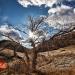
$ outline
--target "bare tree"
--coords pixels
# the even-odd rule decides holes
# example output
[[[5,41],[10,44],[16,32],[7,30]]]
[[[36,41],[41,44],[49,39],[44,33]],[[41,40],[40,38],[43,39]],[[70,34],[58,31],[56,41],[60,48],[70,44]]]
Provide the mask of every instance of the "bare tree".
[[[37,61],[36,62],[37,56],[37,49],[38,51],[37,45],[41,43],[43,40],[44,39],[45,39],[47,32],[46,32],[44,27],[43,28],[40,26],[44,26],[45,23],[44,22],[45,17],[44,19],[44,17],[36,18],[29,17],[29,24],[27,28],[28,28],[29,32],[29,37],[28,42],[31,43],[32,49],[32,64],[31,69],[32,67],[32,72],[35,71],[36,71],[36,67]]]
[[[35,71],[36,69],[37,60],[36,62],[37,56],[38,51],[37,53],[38,50],[38,47],[37,46],[42,43],[45,43],[47,36],[47,34],[49,34],[44,26],[48,25],[45,23],[46,18],[42,17],[38,18],[35,18],[29,17],[29,22],[28,26],[29,34],[29,40],[28,38],[29,42],[30,43],[31,43],[32,48],[33,46],[32,51],[32,71]],[[62,28],[62,25],[57,22],[56,21],[57,25],[59,24],[61,28],[62,29],[57,29],[57,32],[55,33],[49,38],[51,41],[52,43],[53,38],[54,38],[61,35],[62,37],[62,35],[70,32],[74,30],[75,30],[75,25],[70,23],[71,24],[66,25],[68,24],[64,24]],[[69,27],[66,26],[70,25],[69,26]],[[51,35],[51,34],[50,33],[50,35]]]
[[[45,18],[44,17],[36,18],[29,17],[28,25],[25,27],[27,27],[27,31],[20,30],[19,28],[15,27],[11,24],[10,25],[11,27],[23,33],[28,36],[27,40],[23,41],[23,43],[30,43],[32,47],[32,51],[31,62],[32,63],[31,66],[31,70],[34,71],[36,70],[36,65],[37,61],[36,63],[37,55],[37,48],[36,47],[39,43],[40,45],[40,41],[41,43],[44,37],[45,38],[47,32],[46,31],[44,26],[44,28],[41,26],[45,25],[44,20]],[[16,51],[18,51],[18,50],[20,47],[21,45],[23,50],[24,50],[24,48],[20,42],[21,41],[15,41],[13,38],[6,34],[2,33],[1,34],[1,35],[6,37],[11,41],[19,45],[17,48],[17,50],[16,50],[16,46],[13,46],[14,50],[14,56],[16,56]],[[27,63],[29,63],[30,62],[29,57],[26,51],[24,51],[27,59]],[[3,49],[0,50],[2,50],[9,46],[10,44],[11,43],[7,44]],[[29,64],[28,65],[29,67]]]
[[[38,46],[38,45],[42,45],[43,42],[44,44],[47,37],[47,34],[49,34],[46,28],[47,23],[46,25],[45,20],[47,18],[43,17],[35,18],[29,17],[29,20],[27,25],[26,26],[27,30],[26,31],[20,30],[20,29],[13,26],[14,25],[9,25],[11,26],[15,29],[25,34],[25,36],[26,34],[28,38],[25,40],[21,42],[26,43],[27,43],[31,44],[32,50],[32,55],[30,59],[27,52],[25,52],[25,54],[27,59],[27,63],[29,63],[28,65],[29,67],[30,65],[29,66],[30,62],[29,64],[30,60],[31,60],[31,68],[32,72],[36,71],[36,66],[37,62],[36,58],[37,60]],[[66,24],[60,29],[58,29],[56,33],[55,33],[50,37],[48,38],[51,40],[53,40],[54,37],[68,33],[74,30],[75,28],[75,26],[72,24],[69,25],[71,26],[65,29]],[[21,47],[22,43],[21,45],[20,41],[17,42],[14,40],[9,36],[5,34],[1,34],[6,37],[7,37],[12,41],[20,45]],[[14,48],[14,54],[16,54],[16,50]],[[61,24],[58,23],[58,22],[55,22],[60,25],[60,26],[61,28]],[[24,50],[24,46],[22,46],[23,51]],[[17,50],[20,48],[19,46]]]

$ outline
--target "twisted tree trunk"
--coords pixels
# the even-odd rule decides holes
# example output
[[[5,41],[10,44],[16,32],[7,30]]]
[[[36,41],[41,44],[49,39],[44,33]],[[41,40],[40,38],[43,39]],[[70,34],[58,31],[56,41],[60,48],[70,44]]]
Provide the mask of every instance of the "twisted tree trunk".
[[[37,57],[37,52],[34,41],[31,41],[31,44],[33,48],[32,51],[32,59],[31,64],[32,62],[31,66],[32,72],[35,72],[36,71],[37,59],[36,61]]]

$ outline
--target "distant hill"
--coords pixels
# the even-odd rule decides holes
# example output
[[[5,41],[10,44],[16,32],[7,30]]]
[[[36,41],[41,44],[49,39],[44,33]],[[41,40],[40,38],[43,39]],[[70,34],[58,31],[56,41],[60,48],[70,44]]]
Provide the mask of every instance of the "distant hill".
[[[59,36],[57,36],[52,39],[47,40],[42,43],[38,45],[37,50],[38,52],[42,52],[49,51],[56,50],[60,48],[66,47],[70,45],[75,45],[75,31],[73,31]],[[0,48],[4,48],[4,47],[8,49],[12,49],[12,50],[16,49],[17,52],[24,52],[24,50],[29,50],[31,52],[30,50],[17,43],[13,42],[9,40],[4,40],[0,41]],[[32,49],[31,48],[31,50],[32,50]]]
[[[37,65],[37,70],[41,72],[39,73],[44,73],[42,74],[38,74],[41,75],[63,75],[61,74],[66,75],[75,75],[75,59],[74,61],[75,57],[75,31],[69,33],[67,33],[63,35],[52,38],[54,39],[50,39],[46,41],[45,41],[38,46],[37,49],[38,51],[39,49],[39,53],[37,55],[37,63],[36,67]],[[24,52],[23,54],[22,51],[23,53],[25,49],[26,50],[28,51],[28,49],[24,47],[17,43],[13,42],[9,40],[4,40],[0,41],[0,48],[5,48],[3,47],[8,48],[4,50],[3,53],[5,53],[5,58],[6,56],[9,57],[13,55],[13,54],[12,50],[16,49],[17,51],[17,55],[23,58],[25,58]],[[14,56],[13,61],[10,57],[10,59],[8,59],[8,61],[11,59],[10,63],[9,61],[8,63],[9,67],[10,67],[9,71],[13,71],[12,72],[13,75],[15,71],[15,73],[20,73],[28,71],[24,69],[26,69],[26,65],[24,65],[24,63],[19,59],[15,57]],[[16,68],[19,66],[21,68]],[[30,49],[29,51],[31,51]],[[17,69],[14,69],[15,68]]]
[[[75,45],[75,31],[73,31],[59,36],[57,36],[52,39],[48,39],[50,40],[45,41],[38,46],[37,48],[39,52],[42,51],[40,52],[48,51],[57,50],[57,49],[65,47],[71,45]]]
[[[13,42],[9,40],[3,40],[1,41],[0,42],[0,48],[5,48],[13,50],[16,50],[18,52],[25,52],[23,51],[28,49],[19,44],[15,42]]]

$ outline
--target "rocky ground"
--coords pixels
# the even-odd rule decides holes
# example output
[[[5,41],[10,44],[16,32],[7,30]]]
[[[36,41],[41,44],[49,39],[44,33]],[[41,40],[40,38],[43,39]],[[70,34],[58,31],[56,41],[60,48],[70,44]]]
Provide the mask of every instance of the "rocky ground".
[[[75,45],[71,45],[73,46],[64,47],[66,48],[61,48],[57,50],[53,51],[49,52],[51,51],[47,52],[41,53],[38,53],[44,57],[40,59],[42,59],[44,60],[40,63],[42,64],[38,63],[38,66],[40,66],[39,69],[40,70],[45,74],[48,75],[75,75]],[[44,59],[45,57],[45,61]],[[43,63],[44,63],[44,64],[43,65]]]
[[[44,52],[40,52],[38,55],[37,62],[37,69],[39,72],[39,74],[35,73],[36,74],[30,74],[33,75],[75,75],[75,45],[71,45],[71,46],[66,47],[58,49],[58,50]],[[7,50],[9,49],[5,50],[1,52],[0,53],[1,54],[5,53],[8,58],[8,61],[5,61],[8,63],[9,69],[6,70],[1,72],[0,75],[25,75],[26,70],[26,66],[24,62],[17,58],[10,59],[12,58],[9,57],[14,55],[13,54],[12,50]],[[25,57],[23,53],[18,52],[17,54],[22,57]]]

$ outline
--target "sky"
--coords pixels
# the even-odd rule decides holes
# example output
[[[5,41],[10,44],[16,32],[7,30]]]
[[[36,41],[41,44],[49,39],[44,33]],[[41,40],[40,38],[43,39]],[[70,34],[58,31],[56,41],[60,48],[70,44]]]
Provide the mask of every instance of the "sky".
[[[26,21],[28,16],[35,16],[44,15],[48,15],[48,12],[47,12],[49,8],[47,7],[46,9],[43,4],[41,7],[35,6],[29,6],[26,8],[25,8],[21,5],[19,4],[17,0],[0,0],[0,23],[2,23],[8,21],[13,24],[22,24],[26,22],[24,21]]]
[[[47,16],[47,18],[44,22],[48,24],[47,28],[48,28],[49,35],[51,35],[55,33],[57,29],[60,30],[60,29],[65,30],[66,30],[70,27],[71,23],[75,25],[75,0],[0,0],[0,33],[5,33],[6,35],[10,35],[12,37],[16,40],[18,37],[18,40],[22,40],[21,36],[22,37],[26,38],[25,37],[25,36],[15,29],[11,27],[9,27],[10,25],[11,23],[13,26],[17,26],[19,29],[23,30],[23,28],[24,28],[22,24],[26,24],[28,20],[28,16],[37,17],[43,16]],[[4,38],[2,37],[1,36],[0,34],[0,37],[1,38]],[[10,24],[8,24],[9,22]],[[67,26],[64,26],[65,25]]]
[[[35,16],[46,15],[47,16],[50,12],[54,13],[52,12],[53,10],[51,9],[57,6],[59,6],[59,7],[63,4],[67,6],[72,7],[72,9],[75,8],[75,0],[0,0],[0,24],[1,24],[8,21],[11,23],[16,25],[17,24],[23,24],[27,21],[27,17],[30,16]]]

